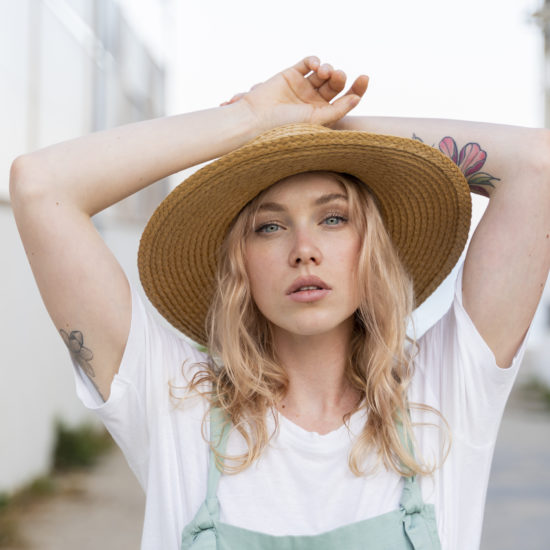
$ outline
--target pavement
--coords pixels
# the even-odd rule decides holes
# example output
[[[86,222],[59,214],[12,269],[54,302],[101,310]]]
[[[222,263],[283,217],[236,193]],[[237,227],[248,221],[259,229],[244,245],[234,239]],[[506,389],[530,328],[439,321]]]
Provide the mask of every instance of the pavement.
[[[145,496],[118,447],[103,457],[92,471],[67,474],[55,480],[59,488],[55,496],[37,502],[18,518],[19,531],[22,536],[24,545],[7,550],[98,550],[128,550],[139,549],[144,512]]]
[[[489,484],[481,548],[483,550],[550,550],[550,409],[548,403],[544,404],[536,393],[523,391],[520,379],[508,402],[502,422],[496,447]],[[522,372],[523,380],[527,378],[527,374]]]
[[[521,390],[522,384],[528,376],[528,369],[516,385],[506,409],[497,443],[488,493],[481,550],[550,550],[550,412],[535,395]],[[124,550],[139,549],[144,507],[144,495],[118,448],[105,456],[96,468],[87,473],[72,474],[63,480],[64,487],[58,496],[36,505],[22,516],[20,526],[26,543],[25,550],[97,550]]]

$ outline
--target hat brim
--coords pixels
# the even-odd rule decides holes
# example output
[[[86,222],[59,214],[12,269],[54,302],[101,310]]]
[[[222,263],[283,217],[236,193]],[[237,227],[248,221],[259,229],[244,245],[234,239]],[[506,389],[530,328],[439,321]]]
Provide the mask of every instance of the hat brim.
[[[309,171],[328,171],[349,173],[364,182],[375,197],[387,229],[405,269],[413,278],[416,306],[423,302],[450,272],[458,260],[467,240],[471,217],[471,200],[468,185],[459,168],[447,157],[435,149],[415,140],[355,131],[336,131],[310,125],[295,125],[299,131],[271,132],[220,158],[193,174],[166,197],[149,220],[141,239],[138,257],[138,266],[143,287],[151,302],[170,323],[198,343],[206,344],[205,321],[214,291],[218,251],[234,218],[246,204],[267,187],[288,176]]]

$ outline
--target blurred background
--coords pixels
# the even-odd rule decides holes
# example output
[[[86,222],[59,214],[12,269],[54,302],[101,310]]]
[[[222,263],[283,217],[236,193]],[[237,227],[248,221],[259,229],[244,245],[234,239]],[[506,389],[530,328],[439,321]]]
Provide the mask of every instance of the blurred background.
[[[371,75],[368,93],[353,114],[362,115],[455,118],[528,126],[549,126],[550,52],[550,2],[539,0],[433,0],[341,1],[279,0],[275,2],[200,0],[0,0],[0,242],[1,248],[0,299],[0,514],[14,496],[51,472],[60,435],[59,421],[69,430],[94,421],[76,399],[68,354],[41,302],[14,223],[8,189],[10,164],[17,155],[69,138],[134,121],[213,107],[312,53],[346,71],[350,80],[362,72]],[[550,487],[550,437],[550,410],[544,404],[550,394],[550,292],[547,287],[532,329],[523,371],[505,416],[496,452],[488,499],[482,549],[549,549]],[[124,464],[117,457],[78,480],[90,504],[107,511],[101,522],[113,519],[113,532],[103,529],[102,544],[104,549],[138,547],[144,499]],[[136,257],[140,234],[150,214],[170,189],[188,175],[182,173],[160,182],[94,217],[95,223],[135,286],[139,286]],[[88,528],[92,534],[98,525],[84,497],[63,506],[59,495],[20,522],[19,529],[31,548],[64,548],[59,541],[48,543],[49,537],[62,532],[67,546],[84,548]],[[450,305],[456,269],[416,314],[417,334],[433,324]],[[475,195],[474,225],[484,211],[485,200]],[[16,546],[16,536],[2,538],[2,520],[0,516],[0,547]],[[58,525],[52,513],[58,505],[65,515]],[[40,533],[41,543],[32,543],[31,532]],[[83,517],[71,516],[82,507]],[[116,511],[126,515],[123,524]],[[119,539],[123,530],[130,539]],[[71,542],[70,525],[76,538]]]

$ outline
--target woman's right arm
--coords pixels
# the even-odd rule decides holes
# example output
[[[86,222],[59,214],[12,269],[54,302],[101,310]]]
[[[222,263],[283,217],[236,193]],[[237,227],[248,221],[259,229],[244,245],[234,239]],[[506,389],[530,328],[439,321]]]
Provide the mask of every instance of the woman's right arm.
[[[131,315],[131,297],[127,279],[119,264],[94,227],[91,216],[156,181],[185,168],[207,160],[245,142],[253,125],[245,109],[236,104],[224,108],[137,123],[58,144],[18,158],[13,163],[10,178],[10,190],[13,211],[28,258],[46,308],[69,349],[96,387],[104,400],[108,398],[112,379],[118,369],[129,330]]]
[[[320,66],[317,58],[309,57],[254,88],[239,101],[219,108],[132,124],[65,142],[19,157],[13,162],[10,178],[10,192],[13,210],[24,247],[46,308],[69,349],[105,400],[109,397],[111,383],[120,363],[129,331],[131,315],[131,299],[128,281],[120,266],[95,229],[91,216],[158,180],[184,169],[220,156],[242,145],[263,131],[282,124],[294,122],[333,123],[355,107],[366,88],[366,79],[358,78],[346,95],[329,103],[344,87],[346,76],[330,67]]]

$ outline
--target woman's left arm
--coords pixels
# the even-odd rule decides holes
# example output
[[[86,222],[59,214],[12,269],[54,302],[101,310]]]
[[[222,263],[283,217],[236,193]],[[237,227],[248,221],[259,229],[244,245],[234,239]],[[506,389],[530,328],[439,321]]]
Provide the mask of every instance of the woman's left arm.
[[[334,125],[336,129],[359,130],[418,139],[441,150],[460,166],[468,181],[471,191],[489,197],[489,204],[472,238],[465,261],[463,276],[463,304],[479,332],[494,353],[498,365],[504,368],[509,366],[532,320],[541,296],[550,268],[550,130],[448,120],[374,117],[346,117]]]

